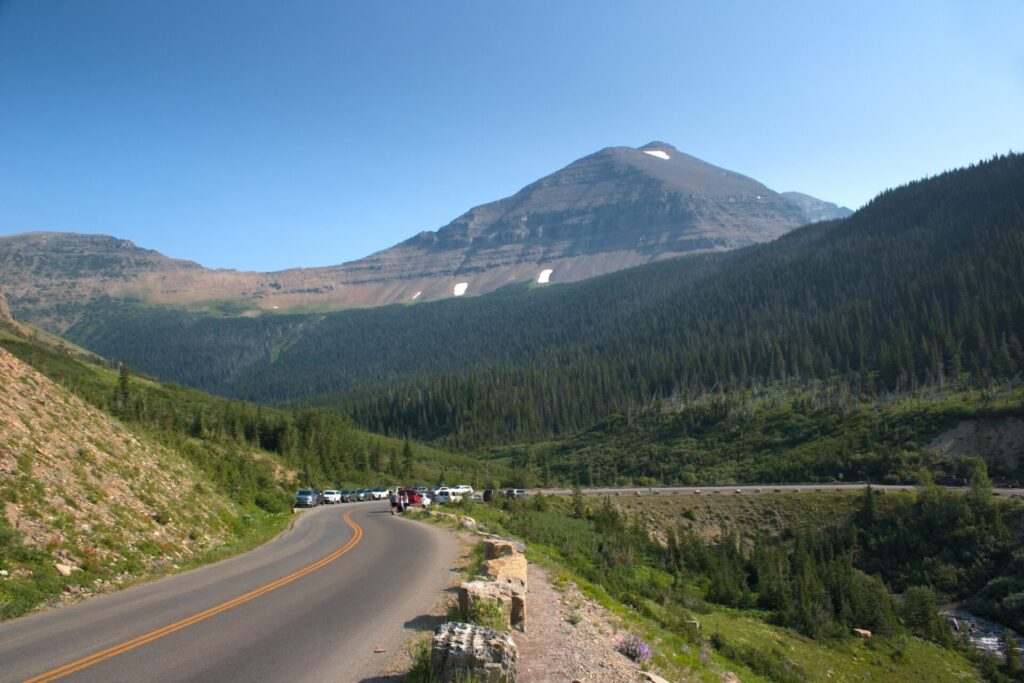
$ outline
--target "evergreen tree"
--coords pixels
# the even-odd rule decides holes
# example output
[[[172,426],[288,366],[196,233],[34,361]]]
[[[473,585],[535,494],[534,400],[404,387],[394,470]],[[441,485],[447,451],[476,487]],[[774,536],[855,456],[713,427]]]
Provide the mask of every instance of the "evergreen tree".
[[[412,479],[413,461],[413,455],[412,448],[408,439],[406,439],[403,444],[402,455],[402,473],[406,479]]]
[[[1001,635],[999,640],[1000,652],[1004,658],[1004,670],[1009,676],[1014,677],[1019,676],[1022,671],[1021,653],[1021,649],[1011,631],[1005,629]]]
[[[115,411],[119,413],[124,413],[127,409],[130,397],[130,373],[127,364],[122,361],[120,365],[117,387],[115,391]]]

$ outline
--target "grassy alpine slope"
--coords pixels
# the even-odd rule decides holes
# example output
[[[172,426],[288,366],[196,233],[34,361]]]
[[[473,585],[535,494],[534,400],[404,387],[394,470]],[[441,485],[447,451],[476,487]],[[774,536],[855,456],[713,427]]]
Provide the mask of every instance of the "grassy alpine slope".
[[[222,494],[215,483],[182,453],[119,421],[74,396],[0,348],[0,471],[0,496],[5,508],[0,524],[0,619],[15,616],[60,595],[70,599],[198,562],[219,551],[245,545],[281,527],[286,517],[242,506]]]

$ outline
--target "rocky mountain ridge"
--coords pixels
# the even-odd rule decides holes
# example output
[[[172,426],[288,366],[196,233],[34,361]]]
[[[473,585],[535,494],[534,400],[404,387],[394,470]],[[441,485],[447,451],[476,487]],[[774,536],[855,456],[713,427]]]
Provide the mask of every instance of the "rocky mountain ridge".
[[[190,261],[176,260],[113,237],[64,233],[31,233],[0,238],[0,283],[17,315],[59,332],[81,319],[85,305],[100,298],[133,299],[155,304],[218,308],[221,313],[241,314],[297,308],[331,310],[482,294],[515,282],[571,282],[646,263],[691,253],[728,250],[775,238],[807,222],[848,215],[850,211],[799,193],[779,194],[748,177],[708,164],[659,141],[637,148],[607,147],[531,184],[509,197],[473,208],[436,232],[423,232],[395,246],[361,259],[335,266],[264,273],[208,269]]]

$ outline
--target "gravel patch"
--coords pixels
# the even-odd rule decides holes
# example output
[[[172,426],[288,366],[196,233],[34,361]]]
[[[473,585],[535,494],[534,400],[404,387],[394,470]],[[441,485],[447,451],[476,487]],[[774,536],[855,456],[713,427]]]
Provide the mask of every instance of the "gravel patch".
[[[531,563],[528,568],[527,621],[525,633],[512,632],[519,651],[519,683],[596,683],[600,682],[615,683],[646,680],[636,663],[616,651],[616,645],[627,634],[619,629],[612,615],[599,605],[582,594],[573,583],[569,582],[563,592],[551,584],[547,569]]]

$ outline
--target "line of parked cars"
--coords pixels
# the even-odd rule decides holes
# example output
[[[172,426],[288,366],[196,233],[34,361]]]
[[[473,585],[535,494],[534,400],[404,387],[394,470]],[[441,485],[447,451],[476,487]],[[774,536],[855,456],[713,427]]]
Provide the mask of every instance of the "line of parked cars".
[[[299,489],[295,497],[295,507],[315,507],[319,505],[358,502],[372,500],[388,500],[392,491],[398,490],[409,498],[409,504],[415,506],[428,505],[432,503],[443,504],[458,502],[467,497],[471,500],[479,502],[489,502],[500,494],[512,499],[527,498],[527,493],[522,489],[509,489],[503,492],[491,489],[487,489],[480,493],[475,492],[471,486],[465,484],[449,487],[443,484],[432,489],[422,486],[414,486],[402,487],[397,485],[355,489],[329,489],[322,491],[312,487]]]

